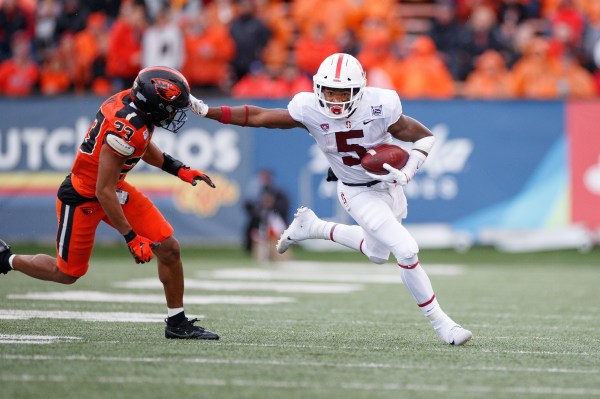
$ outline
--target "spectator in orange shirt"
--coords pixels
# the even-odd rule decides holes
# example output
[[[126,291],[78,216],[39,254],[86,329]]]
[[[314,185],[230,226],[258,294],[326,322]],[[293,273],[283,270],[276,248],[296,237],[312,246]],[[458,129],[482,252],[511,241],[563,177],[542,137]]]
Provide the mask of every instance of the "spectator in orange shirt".
[[[487,50],[475,61],[475,68],[467,77],[463,91],[463,95],[468,98],[481,98],[485,99],[502,98],[507,98],[511,97],[509,79],[509,75],[505,62],[500,53],[494,50]]]
[[[394,54],[391,41],[388,34],[382,32],[378,34],[373,34],[364,39],[362,43],[361,50],[357,56],[357,58],[362,65],[369,77],[369,86],[388,89],[394,89],[394,85],[392,77],[397,74],[401,64],[401,60]]]
[[[12,47],[12,51],[13,57],[0,63],[0,95],[9,96],[27,96],[33,94],[39,77],[39,70],[38,66],[31,57],[29,39],[23,34],[18,32],[13,36]]]
[[[119,18],[113,23],[110,33],[108,42],[106,70],[107,74],[113,81],[114,90],[117,91],[131,86],[141,67],[141,39],[146,25],[145,12],[143,6],[130,2],[123,2],[121,6]]]
[[[297,65],[300,71],[309,75],[314,75],[323,60],[331,54],[339,52],[341,50],[335,40],[326,36],[325,31],[325,27],[320,23],[315,23],[310,28],[309,32],[301,35],[295,45],[294,55]]]
[[[455,86],[451,75],[448,69],[438,54],[433,40],[427,36],[418,36],[411,45],[408,56],[403,61],[399,69],[393,77],[396,89],[401,97],[412,98],[450,98],[454,96],[455,92]]]
[[[293,64],[289,64],[282,67],[266,67],[261,63],[257,62],[252,64],[251,72],[234,85],[231,91],[233,97],[238,98],[291,98],[297,93],[303,91],[308,91],[312,92],[312,81],[298,71],[297,67]]]
[[[355,31],[358,29],[362,18],[360,9],[353,0],[300,0],[291,2],[291,14],[292,18],[299,30],[301,35],[310,35],[313,25],[318,24],[322,25],[326,38],[334,40],[342,34],[348,28]]]
[[[517,97],[526,98],[548,99],[557,97],[556,84],[556,77],[552,71],[552,67],[549,55],[549,46],[547,40],[541,37],[534,37],[525,45],[522,56],[513,66],[510,72],[510,80],[511,90]]]
[[[55,95],[67,92],[71,86],[71,80],[68,68],[60,54],[60,49],[52,49],[49,53],[41,68],[39,82],[40,90],[43,95]]]
[[[95,77],[93,75],[93,64],[98,61],[98,58],[105,56],[108,37],[107,18],[105,14],[100,12],[96,12],[89,15],[86,24],[86,28],[74,35],[74,39],[73,43],[75,56],[73,60],[74,61],[73,70],[73,79],[76,92],[81,92],[90,87]]]
[[[230,79],[229,64],[235,54],[235,44],[229,34],[226,27],[216,21],[211,21],[205,13],[199,12],[194,19],[185,24],[184,34],[185,48],[185,58],[182,73],[187,77],[190,84],[194,85],[226,88]]]
[[[555,54],[551,51],[551,60],[552,70],[555,75],[556,96],[562,98],[592,98],[595,94],[595,83],[592,74],[580,65],[577,59],[572,52],[568,51],[559,52]]]
[[[285,93],[282,97],[292,98],[296,94],[300,92],[313,92],[313,84],[312,80],[308,78],[305,74],[302,74],[294,63],[288,63],[281,72],[281,81],[285,83]]]
[[[582,67],[578,63],[572,52],[558,47],[551,48],[546,39],[542,38],[534,38],[528,46],[524,55],[513,67],[511,71],[511,85],[518,97],[552,99],[550,98],[588,98],[594,95],[594,83],[592,75]]]
[[[360,7],[360,24],[350,27],[356,32],[359,39],[364,41],[372,35],[385,35],[388,39],[393,41],[401,39],[404,35],[404,27],[402,23],[402,18],[397,14],[400,6],[396,0],[380,0],[376,1],[363,1]]]
[[[260,62],[256,61],[251,64],[250,68],[250,72],[240,79],[231,89],[231,93],[234,98],[279,98],[286,97],[287,88],[285,84],[276,78],[276,71],[270,71]]]

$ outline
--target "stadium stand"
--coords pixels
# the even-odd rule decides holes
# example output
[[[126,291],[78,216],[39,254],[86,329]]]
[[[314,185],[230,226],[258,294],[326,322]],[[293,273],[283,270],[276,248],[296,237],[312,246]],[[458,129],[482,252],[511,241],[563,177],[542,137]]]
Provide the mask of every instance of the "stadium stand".
[[[160,60],[160,52],[183,51],[181,67],[195,89],[211,94],[230,95],[234,86],[248,74],[253,63],[260,62],[273,81],[298,72],[309,80],[323,57],[335,51],[347,52],[359,57],[369,72],[370,84],[397,89],[401,95],[423,98],[450,97],[584,98],[600,95],[600,2],[595,0],[288,0],[183,0],[166,2],[158,0],[0,0],[0,96],[56,95],[67,93],[92,93],[103,95],[128,86],[140,67],[153,60]],[[399,70],[431,68],[430,59],[414,60],[415,47],[422,47],[428,36],[433,42],[433,51],[451,76],[452,83],[438,83],[435,92],[424,90],[403,93]],[[541,40],[546,42],[556,77],[532,91],[522,87],[523,70],[531,50]],[[169,15],[174,29],[180,30],[182,43],[143,47],[143,38],[149,34],[160,35],[165,13]],[[482,82],[482,64],[500,66],[500,60],[511,77],[511,90],[492,90],[493,82]],[[281,93],[266,90],[268,96],[282,97]]]

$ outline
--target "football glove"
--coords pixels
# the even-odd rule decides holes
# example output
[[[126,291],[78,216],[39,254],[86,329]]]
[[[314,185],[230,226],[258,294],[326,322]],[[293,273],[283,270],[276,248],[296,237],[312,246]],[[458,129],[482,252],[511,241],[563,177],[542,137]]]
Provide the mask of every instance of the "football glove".
[[[199,116],[204,117],[207,115],[209,108],[203,101],[196,98],[192,95],[190,93],[190,102],[189,107],[191,111],[195,114]]]
[[[384,181],[385,182],[396,183],[403,186],[407,184],[411,179],[414,175],[404,169],[406,168],[399,169],[395,168],[385,162],[382,167],[390,173],[383,175],[379,175],[368,172],[365,172],[367,175],[376,180]]]
[[[153,254],[152,249],[158,247],[161,243],[154,243],[147,238],[136,234],[132,229],[130,232],[124,235],[126,241],[130,252],[134,258],[137,264],[142,264],[148,262],[153,259]]]
[[[186,166],[183,166],[178,170],[177,175],[180,179],[191,184],[196,187],[197,183],[197,180],[201,180],[214,189],[216,186],[212,181],[209,176],[202,172],[201,171],[192,169]]]

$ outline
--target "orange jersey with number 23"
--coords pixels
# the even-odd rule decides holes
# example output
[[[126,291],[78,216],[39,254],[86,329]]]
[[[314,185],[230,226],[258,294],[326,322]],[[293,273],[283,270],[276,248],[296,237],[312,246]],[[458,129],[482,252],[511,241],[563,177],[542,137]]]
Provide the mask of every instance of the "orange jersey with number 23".
[[[95,197],[100,152],[103,144],[107,144],[107,147],[117,155],[127,159],[121,171],[116,188],[120,188],[127,174],[139,161],[143,156],[151,140],[154,129],[153,125],[147,123],[143,115],[133,105],[130,98],[130,90],[125,90],[114,95],[106,100],[101,106],[80,147],[73,166],[71,179],[74,188],[80,195],[90,198]]]

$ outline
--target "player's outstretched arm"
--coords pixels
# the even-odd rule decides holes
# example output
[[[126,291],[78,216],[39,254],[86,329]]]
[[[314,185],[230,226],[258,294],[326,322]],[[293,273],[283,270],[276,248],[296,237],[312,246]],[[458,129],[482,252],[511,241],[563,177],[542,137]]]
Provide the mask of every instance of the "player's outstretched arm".
[[[287,109],[270,109],[249,105],[236,106],[232,107],[227,106],[215,107],[209,107],[200,100],[190,95],[190,109],[197,115],[218,121],[225,124],[231,124],[241,126],[288,129],[298,127],[304,126],[292,118]]]

